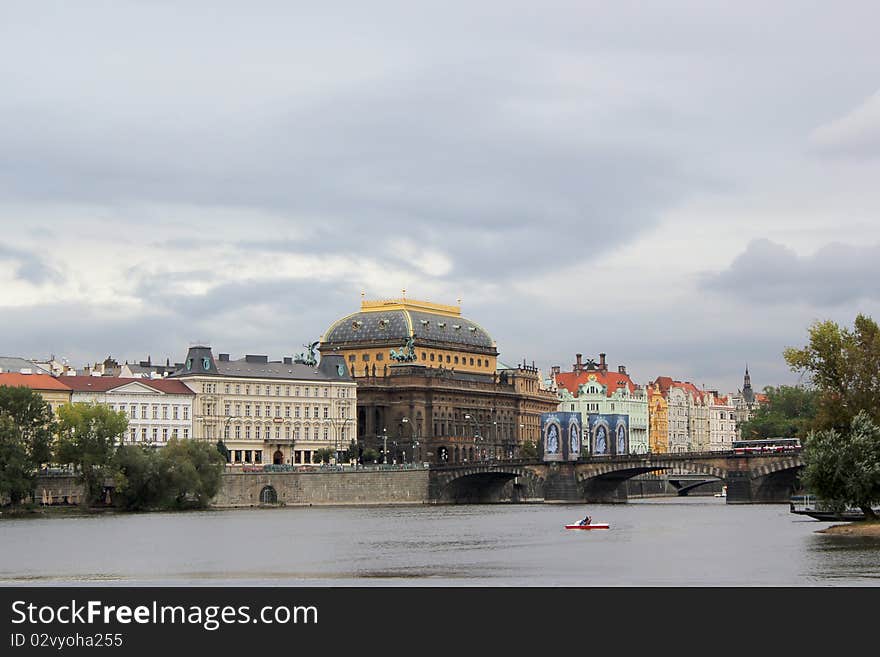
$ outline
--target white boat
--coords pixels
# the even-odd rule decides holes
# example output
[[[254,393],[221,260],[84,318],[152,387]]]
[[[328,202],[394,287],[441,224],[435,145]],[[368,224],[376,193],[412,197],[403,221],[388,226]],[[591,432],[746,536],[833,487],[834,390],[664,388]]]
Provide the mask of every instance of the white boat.
[[[723,486],[721,492],[717,493],[714,494],[714,497],[722,498],[726,498],[727,496],[727,485]]]

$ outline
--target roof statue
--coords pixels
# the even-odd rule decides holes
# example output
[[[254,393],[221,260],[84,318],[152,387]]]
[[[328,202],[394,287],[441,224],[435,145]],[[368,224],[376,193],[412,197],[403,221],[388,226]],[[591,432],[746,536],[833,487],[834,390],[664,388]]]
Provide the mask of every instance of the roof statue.
[[[390,349],[390,358],[398,362],[412,362],[418,359],[417,358],[414,347],[414,339],[411,335],[407,340],[405,345],[398,351],[394,349]]]
[[[315,353],[316,348],[319,343],[320,342],[316,341],[312,343],[304,346],[308,351],[308,356],[305,355],[305,352],[301,352],[299,356],[295,360],[296,363],[312,366],[316,366],[317,364]]]

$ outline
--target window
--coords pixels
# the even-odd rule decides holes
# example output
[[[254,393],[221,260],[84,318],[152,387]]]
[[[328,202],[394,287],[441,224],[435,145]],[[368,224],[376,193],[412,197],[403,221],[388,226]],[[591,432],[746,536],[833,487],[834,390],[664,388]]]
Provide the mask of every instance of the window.
[[[153,442],[157,442],[158,438],[158,429],[153,427],[152,432],[152,438]]]
[[[261,407],[259,404],[255,404],[255,417],[260,417],[261,415]]]
[[[289,385],[285,387],[285,396],[287,396],[289,397],[291,393],[291,388]]]
[[[129,414],[131,419],[137,419],[138,415],[137,410],[137,406],[132,404],[129,408]]]
[[[314,408],[314,417],[316,420],[319,416],[319,408],[320,407],[316,406]]]
[[[234,453],[234,461],[237,462],[241,462],[242,456],[242,450],[235,450]]]
[[[235,438],[240,440],[241,436],[241,426],[236,424],[235,429]]]
[[[271,405],[267,404],[265,406],[265,417],[269,418],[270,416],[271,418]],[[277,415],[280,416],[280,415],[281,414]]]
[[[294,410],[294,416],[295,418],[299,418],[300,416],[300,407],[301,406],[297,405]]]
[[[280,418],[281,416],[281,405],[276,405],[275,408],[275,416],[276,418]]]
[[[474,358],[470,358],[470,365],[473,366],[474,364]]]
[[[137,431],[135,428],[131,428],[130,431],[130,441],[132,442],[136,442],[136,437]]]
[[[141,440],[144,442],[148,441],[147,440],[147,429],[142,427],[141,432]]]
[[[255,450],[254,453],[254,463],[258,464],[262,463],[262,450]]]
[[[248,440],[251,438],[251,426],[252,425],[249,424],[245,425],[245,439]]]
[[[450,355],[446,355],[446,361],[447,363],[451,363],[451,359]]]
[[[309,419],[310,415],[310,407],[306,406],[304,408],[304,417],[307,419]]]
[[[356,355],[354,354],[350,354],[348,358],[349,362],[355,362],[356,360]]]
[[[260,440],[261,436],[260,426],[261,425],[257,424],[254,429],[255,431],[255,438],[256,440]]]
[[[276,396],[281,396],[281,388],[280,386],[276,386]]]
[[[430,361],[435,361],[435,355],[436,354],[432,353],[430,355]]]
[[[168,438],[168,429],[163,427],[162,432],[162,438],[163,442],[167,442]]]
[[[163,405],[162,408],[162,415],[163,419],[168,419],[168,410],[169,410],[167,405]]]
[[[172,418],[176,421],[179,417],[179,412],[178,405],[177,407],[176,405],[172,407]]]
[[[427,360],[427,356],[426,352],[422,352],[421,359],[423,360]]]
[[[240,394],[240,385],[236,384],[235,387],[235,394]]]
[[[183,419],[188,421],[189,417],[189,407],[185,406],[183,408]]]
[[[290,418],[291,416],[291,409],[290,405],[285,405],[285,416],[286,418]]]
[[[454,364],[458,364],[459,362],[459,358],[460,357],[456,356],[454,358]]]
[[[379,361],[383,361],[384,359],[384,353],[381,352],[376,354],[376,360]]]
[[[329,436],[328,429],[329,428],[325,427],[323,433],[323,437],[325,441],[328,440],[329,440]]]
[[[325,406],[323,409],[323,416],[326,420],[329,416],[329,407]]]
[[[251,413],[251,405],[249,404],[245,404],[245,415],[246,417],[250,417]]]
[[[231,415],[231,404],[229,403],[225,403],[224,406],[224,415],[228,417]]]
[[[289,440],[290,438],[290,428],[289,426],[285,426],[285,440]]]
[[[251,463],[252,455],[252,451],[250,450],[244,450],[244,459],[245,463]]]
[[[225,394],[230,394],[230,384],[225,384],[224,389]]]
[[[370,359],[370,358],[369,354],[364,354],[362,355],[362,359],[364,362],[368,362]]]
[[[183,437],[184,439],[188,439],[189,435],[189,429],[187,428],[183,428]]]

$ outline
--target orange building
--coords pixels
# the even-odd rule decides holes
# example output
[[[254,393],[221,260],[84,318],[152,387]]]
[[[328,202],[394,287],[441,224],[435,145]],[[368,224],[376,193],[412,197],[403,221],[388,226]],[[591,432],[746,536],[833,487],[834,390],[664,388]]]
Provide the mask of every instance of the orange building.
[[[649,440],[650,450],[655,453],[667,453],[669,449],[669,427],[668,404],[657,382],[647,387],[649,412]]]
[[[0,386],[25,387],[38,392],[49,405],[53,412],[57,414],[57,410],[60,406],[70,403],[72,390],[57,379],[47,374],[9,373],[0,373]]]

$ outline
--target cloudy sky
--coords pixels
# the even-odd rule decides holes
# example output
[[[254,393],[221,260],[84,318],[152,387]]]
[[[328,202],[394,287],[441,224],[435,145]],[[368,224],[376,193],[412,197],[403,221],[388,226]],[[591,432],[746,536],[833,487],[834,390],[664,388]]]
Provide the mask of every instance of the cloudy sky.
[[[880,9],[876,2],[623,2],[486,0],[402,2],[83,1],[79,2],[3,2],[0,18],[0,355],[65,356],[77,365],[103,358],[181,360],[192,341],[233,353],[297,354],[336,318],[357,309],[360,299],[401,295],[454,304],[493,333],[504,361],[570,366],[577,351],[625,365],[640,383],[662,374],[729,391],[739,388],[747,361],[756,387],[796,381],[780,356],[784,346],[804,344],[809,322],[828,318],[850,324],[858,311],[880,318]]]

